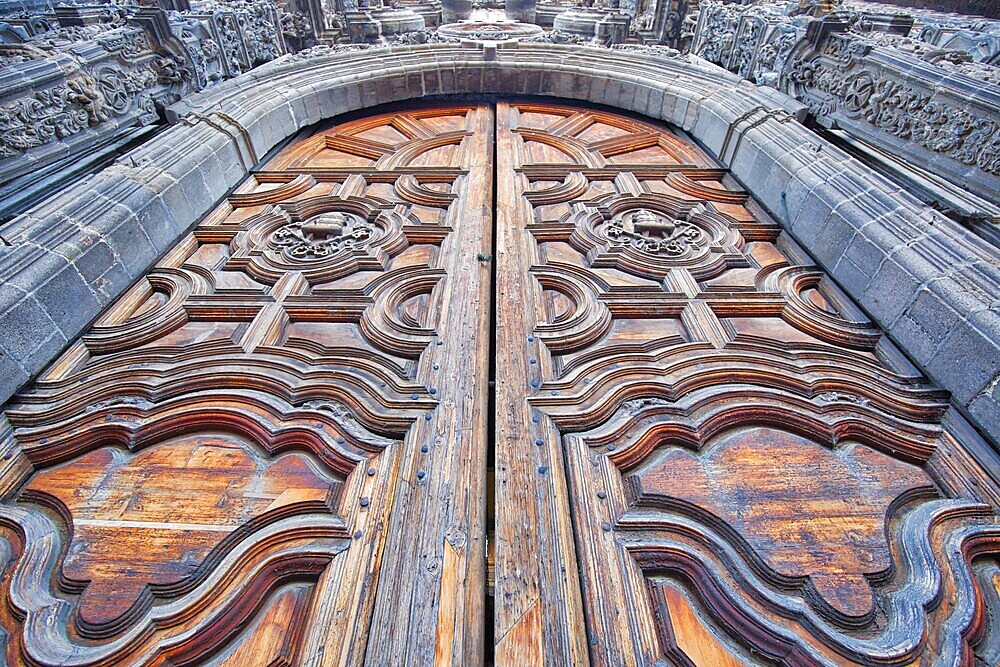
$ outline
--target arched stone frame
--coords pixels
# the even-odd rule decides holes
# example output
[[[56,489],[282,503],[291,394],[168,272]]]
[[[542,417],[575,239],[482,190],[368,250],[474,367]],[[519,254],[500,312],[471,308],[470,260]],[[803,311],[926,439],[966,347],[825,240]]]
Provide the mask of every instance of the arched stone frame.
[[[752,84],[701,59],[563,45],[468,43],[394,47],[341,52],[325,49],[280,59],[175,105],[168,114],[175,124],[99,173],[89,176],[7,224],[3,237],[10,246],[0,249],[0,328],[7,333],[0,349],[0,399],[4,400],[39,370],[101,310],[274,147],[288,136],[324,119],[386,103],[437,95],[480,93],[552,96],[601,104],[642,114],[681,127],[711,152],[935,381],[952,392],[955,405],[995,443],[1000,430],[1000,397],[996,396],[1000,359],[1000,316],[991,308],[992,296],[1000,293],[1000,268],[989,250],[972,234],[842,152],[800,123],[805,107],[779,92]]]
[[[645,115],[683,128],[727,168],[936,382],[952,392],[955,405],[995,442],[1000,428],[1000,402],[995,394],[1000,361],[1000,316],[991,308],[993,295],[1000,293],[1000,271],[995,258],[974,235],[839,150],[800,123],[805,107],[772,89],[756,86],[694,56],[667,56],[566,45],[509,43],[420,45],[339,52],[327,49],[281,59],[175,105],[168,113],[175,124],[102,171],[85,178],[10,222],[2,235],[9,246],[0,249],[0,327],[7,334],[0,350],[0,399],[5,400],[44,365],[184,231],[248,173],[272,147],[303,128],[338,115],[391,102],[455,94],[544,95],[601,104]],[[988,457],[980,457],[996,473]]]
[[[36,300],[59,330],[32,331],[2,322],[4,329],[40,347],[22,355],[5,355],[0,390],[5,399],[44,364],[184,230],[251,169],[270,148],[300,129],[333,116],[386,103],[435,95],[483,93],[553,96],[602,104],[643,114],[685,129],[720,161],[916,361],[935,380],[953,393],[956,405],[994,439],[1000,430],[1000,403],[994,393],[1000,363],[1000,316],[991,309],[991,296],[1000,293],[1000,267],[975,236],[840,151],[801,124],[805,107],[770,88],[758,87],[698,58],[560,45],[509,44],[437,44],[339,52],[327,50],[282,59],[179,103],[169,111],[175,125],[101,172],[83,180],[15,221],[4,236],[13,247],[2,256],[15,287],[29,293],[39,288]],[[69,288],[84,292],[71,310],[46,300],[45,282],[59,278]],[[19,246],[20,238],[38,239],[48,229],[57,242],[47,247]],[[91,265],[102,257],[119,260],[110,274],[95,276]],[[148,243],[130,248],[124,232],[140,230]]]
[[[36,333],[24,330],[25,315],[0,322],[12,339],[35,344],[19,372],[3,371],[5,397],[85,327],[86,323],[283,139],[325,118],[386,103],[435,95],[478,93],[554,96],[613,106],[669,122],[686,130],[721,161],[938,382],[955,392],[956,403],[974,417],[985,431],[997,433],[988,392],[997,369],[988,363],[997,358],[996,316],[989,310],[988,295],[997,293],[996,269],[972,236],[832,147],[797,121],[802,107],[778,93],[753,86],[703,61],[575,47],[504,44],[499,48],[472,44],[407,47],[338,53],[320,51],[308,57],[288,58],[173,108],[176,124],[108,169],[83,180],[16,221],[1,263],[10,268],[8,294],[35,308]],[[953,313],[951,324],[939,336],[943,352],[922,342],[944,313]],[[993,454],[980,452],[980,463],[996,472]],[[968,372],[974,362],[984,364],[981,382]],[[25,239],[50,239],[47,245],[18,242],[19,229]],[[972,283],[981,291],[971,293],[959,285]],[[4,364],[17,360],[7,353]]]

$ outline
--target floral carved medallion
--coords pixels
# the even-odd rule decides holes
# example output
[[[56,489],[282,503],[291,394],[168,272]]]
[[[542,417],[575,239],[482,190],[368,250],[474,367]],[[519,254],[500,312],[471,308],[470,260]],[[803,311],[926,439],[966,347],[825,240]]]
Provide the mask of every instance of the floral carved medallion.
[[[718,275],[730,267],[747,265],[741,250],[743,241],[738,230],[709,202],[664,203],[648,196],[625,196],[615,195],[579,207],[567,221],[572,226],[568,239],[571,246],[586,254],[591,268],[613,268],[638,276],[659,280],[675,269],[687,269],[699,281]]]
[[[628,245],[642,252],[671,257],[681,256],[690,250],[696,249],[705,242],[705,236],[701,229],[685,220],[667,217],[646,209],[640,209],[631,216],[630,225],[621,219],[613,219],[603,230],[613,245]]]
[[[342,250],[352,250],[368,243],[373,240],[376,234],[376,228],[355,215],[339,212],[325,212],[303,221],[290,223],[279,228],[270,236],[270,244],[276,248],[280,248],[283,254],[291,260],[312,261],[324,259]]]

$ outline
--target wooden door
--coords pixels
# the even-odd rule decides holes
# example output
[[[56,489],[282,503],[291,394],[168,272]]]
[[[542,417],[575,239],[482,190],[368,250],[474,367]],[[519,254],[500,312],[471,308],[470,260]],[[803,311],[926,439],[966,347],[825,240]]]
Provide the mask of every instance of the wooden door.
[[[267,163],[214,210],[8,408],[0,528],[4,600],[0,613],[9,665],[290,665],[475,663],[482,660],[485,550],[486,423],[491,268],[475,259],[491,242],[492,108],[458,106],[376,116],[334,126],[295,143]]]
[[[976,433],[941,428],[946,402],[785,233],[689,141],[658,127],[595,110],[520,102],[498,105],[496,533],[497,664],[694,665],[997,665],[1000,658],[997,486],[962,448]]]
[[[531,665],[994,665],[1000,657],[1000,534],[997,486],[966,453],[978,436],[953,419],[941,424],[948,404],[786,235],[692,142],[659,126],[596,110],[554,104],[501,102],[493,105],[426,106],[334,124],[291,143],[236,189],[5,410],[0,465],[0,637],[11,665]],[[488,467],[495,470],[495,503],[488,519]]]

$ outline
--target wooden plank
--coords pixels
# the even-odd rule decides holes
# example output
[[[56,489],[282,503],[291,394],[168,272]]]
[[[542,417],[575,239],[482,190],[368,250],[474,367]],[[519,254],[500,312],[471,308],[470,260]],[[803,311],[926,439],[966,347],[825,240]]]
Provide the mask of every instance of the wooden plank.
[[[584,664],[588,658],[560,438],[554,427],[531,408],[528,400],[551,375],[544,346],[533,333],[542,308],[541,291],[530,270],[535,261],[535,242],[526,227],[531,218],[531,207],[522,196],[525,179],[516,173],[520,145],[511,125],[517,118],[516,108],[501,102],[497,107],[497,273],[495,482],[496,504],[495,636],[497,665],[552,664]],[[533,655],[538,659],[530,664],[521,660]]]
[[[997,553],[1000,543],[995,484],[962,450],[975,433],[943,432],[944,396],[926,383],[799,248],[727,181],[695,147],[669,131],[627,119],[600,118],[626,133],[584,141],[589,111],[555,105],[514,104],[498,110],[500,153],[512,168],[499,170],[497,445],[497,664],[569,664],[564,642],[576,600],[561,589],[555,565],[579,573],[586,628],[585,659],[596,665],[851,664],[969,664],[987,654],[981,641],[994,597],[980,592],[972,554]],[[516,132],[519,107],[531,113],[532,130]],[[559,537],[573,533],[577,549],[559,547]]]
[[[418,380],[435,391],[438,406],[415,424],[405,442],[399,489],[388,530],[389,540],[381,570],[378,597],[365,664],[378,665],[479,664],[483,659],[486,545],[485,532],[489,360],[490,334],[491,267],[476,256],[491,254],[492,224],[492,108],[479,106],[467,112],[465,128],[470,135],[463,140],[459,163],[469,174],[455,183],[460,197],[449,211],[449,226],[454,230],[442,243],[438,266],[445,274],[435,291],[434,318],[438,322],[437,341],[423,355],[416,370]]]
[[[399,655],[423,666],[437,653],[445,663],[474,664],[482,660],[485,548],[486,392],[490,274],[474,257],[489,250],[492,116],[488,108],[450,106],[414,114],[406,126],[412,140],[393,130],[392,113],[325,129],[291,145],[211,212],[24,393],[8,407],[0,436],[8,453],[0,514],[3,600],[12,612],[0,614],[11,664],[63,665],[200,664],[399,664]],[[395,168],[405,161],[443,162],[435,166]],[[384,602],[373,622],[377,594]],[[370,164],[379,155],[387,169]]]

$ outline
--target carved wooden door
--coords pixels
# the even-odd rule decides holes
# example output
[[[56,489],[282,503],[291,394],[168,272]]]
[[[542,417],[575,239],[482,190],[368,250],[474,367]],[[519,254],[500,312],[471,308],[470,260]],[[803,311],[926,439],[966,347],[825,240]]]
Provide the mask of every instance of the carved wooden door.
[[[945,401],[783,232],[693,144],[660,128],[594,110],[532,104],[500,104],[498,108],[496,532],[497,664],[726,665],[997,665],[1000,658],[997,487],[960,444],[983,446],[972,430],[942,429]]]
[[[461,106],[383,115],[342,124],[298,141],[267,163],[214,210],[9,407],[0,531],[6,568],[1,616],[9,664],[290,665],[428,664],[438,656],[461,665],[481,661],[483,631],[490,268],[475,259],[490,252],[493,114],[487,106]]]
[[[785,234],[691,142],[660,127],[605,112],[551,104],[501,102],[493,105],[427,106],[338,123],[292,142],[232,193],[5,410],[0,491],[0,626],[9,665],[331,665],[526,664],[829,665],[996,664],[1000,652],[997,488],[967,452],[978,436],[942,419],[947,403]],[[494,520],[487,519],[489,467],[495,474]],[[487,552],[495,559],[495,582],[488,586]]]

